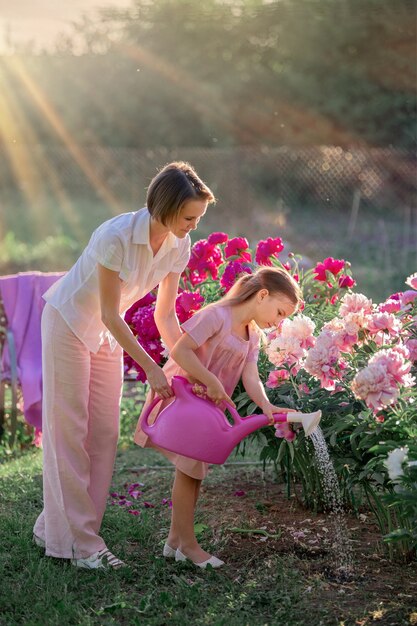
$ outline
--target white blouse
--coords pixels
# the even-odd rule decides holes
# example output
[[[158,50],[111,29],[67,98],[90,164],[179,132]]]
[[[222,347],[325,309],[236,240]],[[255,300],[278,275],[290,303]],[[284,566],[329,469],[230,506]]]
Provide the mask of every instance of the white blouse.
[[[58,310],[73,332],[86,346],[91,352],[95,353],[107,338],[113,351],[116,346],[116,341],[102,322],[99,295],[97,262],[111,270],[118,272],[121,282],[120,316],[124,314],[131,305],[154,288],[171,272],[181,274],[188,263],[191,244],[189,234],[183,240],[169,233],[155,257],[149,242],[150,228],[150,215],[146,207],[138,211],[121,214],[101,224],[93,233],[87,246],[73,267],[42,296],[51,305]]]

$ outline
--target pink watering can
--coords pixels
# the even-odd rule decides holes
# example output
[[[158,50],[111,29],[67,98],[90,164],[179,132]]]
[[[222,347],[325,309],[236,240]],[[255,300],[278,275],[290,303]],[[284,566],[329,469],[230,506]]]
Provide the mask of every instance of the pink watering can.
[[[205,396],[204,387],[191,383],[181,376],[173,376],[172,383],[175,398],[169,405],[162,409],[152,425],[148,423],[149,415],[162,398],[156,397],[144,412],[141,422],[142,429],[150,438],[154,444],[170,451],[198,460],[213,464],[220,464],[224,463],[236,445],[245,437],[257,429],[268,425],[268,417],[263,414],[253,414],[243,419],[231,405],[225,405],[233,419],[233,425],[229,422],[223,410]],[[299,412],[274,414],[275,422],[301,423],[307,436],[315,430],[321,418],[321,410],[307,415]]]

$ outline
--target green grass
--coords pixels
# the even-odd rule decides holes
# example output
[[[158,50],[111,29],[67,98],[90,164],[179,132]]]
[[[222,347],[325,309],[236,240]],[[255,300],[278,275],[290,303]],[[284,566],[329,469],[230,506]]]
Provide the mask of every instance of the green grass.
[[[294,505],[281,497],[279,519],[286,510],[286,518],[281,520],[283,540],[280,548],[278,542],[230,533],[230,526],[259,527],[280,524],[280,519],[272,521],[270,476],[266,483],[259,467],[215,467],[205,483],[197,516],[201,542],[204,547],[227,560],[227,567],[219,571],[199,571],[191,565],[166,561],[160,556],[169,525],[170,509],[161,503],[162,498],[169,497],[173,472],[167,461],[151,450],[143,450],[128,444],[122,437],[112,488],[122,493],[127,483],[143,481],[143,498],[154,504],[154,508],[145,509],[139,500],[134,504],[141,512],[140,517],[130,516],[124,508],[108,505],[102,528],[102,535],[111,549],[130,565],[127,570],[99,572],[78,570],[65,561],[46,557],[41,550],[32,544],[32,526],[41,508],[41,451],[30,450],[0,465],[0,607],[0,625],[5,626],[128,625],[149,626],[175,625],[254,626],[314,626],[318,625],[353,626],[362,618],[370,619],[376,610],[383,609],[383,618],[378,623],[387,626],[410,624],[412,601],[387,598],[385,589],[370,576],[346,586],[330,583],[322,573],[324,565],[286,548],[285,530],[294,509],[293,523],[298,525]],[[233,498],[233,490],[243,486],[248,490],[247,498]],[[312,513],[301,512],[298,523]],[[254,450],[248,457],[257,458]]]
[[[272,556],[267,562],[260,560],[240,569],[238,579],[226,572],[196,572],[191,566],[166,562],[159,556],[169,521],[169,509],[161,506],[143,511],[139,519],[118,507],[109,507],[104,520],[102,535],[115,552],[131,564],[130,570],[115,572],[86,572],[78,570],[63,561],[44,557],[41,550],[31,544],[31,527],[41,507],[41,454],[37,452],[25,455],[0,467],[2,501],[0,512],[1,549],[0,560],[0,604],[2,608],[0,622],[5,625],[20,624],[146,624],[254,624],[277,623],[302,624],[305,602],[300,594],[304,584],[296,567],[286,559]],[[119,454],[116,483],[122,485],[128,473],[125,467],[135,460],[155,464],[155,453],[135,449]],[[149,499],[168,492],[171,473],[167,471],[157,482],[166,484],[149,485],[146,492]],[[222,542],[215,537],[215,532],[205,532],[205,544],[210,548],[219,548]]]

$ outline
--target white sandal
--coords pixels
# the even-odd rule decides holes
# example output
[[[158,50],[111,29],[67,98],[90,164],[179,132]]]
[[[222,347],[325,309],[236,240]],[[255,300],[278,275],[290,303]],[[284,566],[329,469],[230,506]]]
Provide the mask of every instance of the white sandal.
[[[200,563],[195,562],[190,559],[183,554],[178,548],[176,551],[175,560],[178,562],[189,561],[198,567],[202,569],[206,569],[207,565],[209,565],[214,568],[219,568],[225,564],[223,561],[214,556],[212,556],[207,560]]]
[[[85,558],[76,559],[74,558],[70,560],[72,564],[77,567],[87,569],[118,569],[127,565],[126,563],[119,559],[106,548],[105,548]]]

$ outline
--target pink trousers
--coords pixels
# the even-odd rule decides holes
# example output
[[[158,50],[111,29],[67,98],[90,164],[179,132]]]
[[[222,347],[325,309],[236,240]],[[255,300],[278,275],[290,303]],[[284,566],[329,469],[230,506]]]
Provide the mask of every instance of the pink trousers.
[[[46,545],[46,555],[61,558],[84,558],[105,547],[103,539],[98,535],[105,509],[116,453],[119,425],[119,410],[123,379],[122,351],[119,345],[112,353],[107,341],[102,345],[97,354],[91,353],[85,345],[75,336],[61,316],[51,305],[46,304],[42,318],[43,406],[43,451],[44,457],[43,476],[44,508],[34,525],[34,534],[44,540]]]

